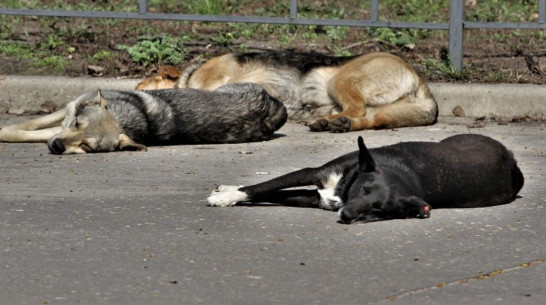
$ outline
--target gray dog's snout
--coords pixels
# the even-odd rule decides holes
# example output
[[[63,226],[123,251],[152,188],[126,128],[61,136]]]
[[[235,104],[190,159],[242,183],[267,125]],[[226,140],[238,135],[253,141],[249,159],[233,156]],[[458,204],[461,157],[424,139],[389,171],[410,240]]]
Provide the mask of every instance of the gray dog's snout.
[[[64,150],[65,152],[65,147],[64,145],[59,138],[55,138],[53,141],[49,141],[48,143],[48,147],[51,153],[56,154],[63,154]]]

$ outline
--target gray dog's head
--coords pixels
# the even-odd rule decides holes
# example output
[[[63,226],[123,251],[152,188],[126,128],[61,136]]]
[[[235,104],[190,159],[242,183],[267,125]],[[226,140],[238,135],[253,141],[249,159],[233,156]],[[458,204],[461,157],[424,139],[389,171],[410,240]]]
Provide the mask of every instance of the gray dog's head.
[[[47,144],[51,152],[55,154],[69,154],[99,152],[109,152],[119,150],[138,150],[142,151],[147,150],[145,146],[137,143],[124,134],[122,129],[114,116],[108,109],[108,101],[104,99],[99,89],[96,95],[85,95],[81,98],[67,105],[65,117],[62,123],[62,129],[60,133],[49,139]]]

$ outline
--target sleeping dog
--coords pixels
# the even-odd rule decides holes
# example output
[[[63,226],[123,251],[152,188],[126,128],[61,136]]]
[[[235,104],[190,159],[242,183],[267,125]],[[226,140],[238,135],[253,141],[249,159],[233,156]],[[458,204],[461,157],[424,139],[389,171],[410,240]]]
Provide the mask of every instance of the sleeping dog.
[[[449,137],[438,143],[430,142],[406,142],[368,150],[360,136],[358,140],[359,150],[345,155],[316,168],[305,168],[259,184],[244,187],[232,186],[220,186],[208,198],[209,205],[219,207],[232,206],[239,202],[267,202],[291,205],[310,205],[329,210],[338,210],[342,223],[363,222],[416,217],[421,218],[429,218],[431,208],[461,208],[484,207],[503,204],[513,201],[523,185],[524,178],[512,153],[496,140],[480,135],[465,134]],[[284,189],[309,185],[315,185],[317,189]]]
[[[358,56],[339,57],[316,53],[302,53],[288,50],[257,53],[227,54],[213,58],[201,64],[190,65],[181,72],[170,66],[162,67],[157,75],[142,81],[137,85],[136,90],[170,88],[194,88],[211,90],[228,83],[249,82],[259,84],[286,106],[289,120],[306,123],[312,131],[346,132],[359,130],[427,125],[435,123],[438,111],[436,102],[426,83],[414,69],[402,58],[388,53],[376,52]]]
[[[45,142],[53,154],[64,154],[102,152],[109,152],[119,150],[136,150],[143,151],[150,145],[200,144],[207,143],[234,143],[270,140],[274,134],[287,120],[286,110],[282,103],[270,95],[260,86],[250,83],[236,83],[222,86],[213,91],[193,89],[150,90],[146,91],[124,91],[106,90],[86,93],[68,103],[66,107],[54,113],[34,119],[0,128],[0,142]]]

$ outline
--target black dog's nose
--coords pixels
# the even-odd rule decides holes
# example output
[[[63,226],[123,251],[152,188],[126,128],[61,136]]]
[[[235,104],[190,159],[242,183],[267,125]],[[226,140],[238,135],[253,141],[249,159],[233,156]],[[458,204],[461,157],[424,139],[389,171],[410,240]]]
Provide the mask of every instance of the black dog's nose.
[[[355,217],[352,215],[350,215],[350,213],[349,209],[345,208],[344,208],[339,211],[340,222],[346,224],[350,224],[354,221]]]
[[[48,147],[51,153],[56,154],[63,154],[64,150],[65,152],[65,147],[63,143],[61,142],[59,138],[57,138],[52,141],[48,143]]]

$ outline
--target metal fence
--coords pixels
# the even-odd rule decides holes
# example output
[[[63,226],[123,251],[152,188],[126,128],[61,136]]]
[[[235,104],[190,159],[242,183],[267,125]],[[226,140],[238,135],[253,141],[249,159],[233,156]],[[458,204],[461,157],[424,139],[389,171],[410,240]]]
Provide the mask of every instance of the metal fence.
[[[379,0],[371,0],[370,10],[371,16],[369,20],[308,19],[298,17],[298,7],[297,0],[290,0],[290,10],[289,17],[232,16],[216,15],[202,15],[155,13],[148,12],[148,0],[137,0],[139,7],[139,12],[74,11],[30,9],[18,9],[0,8],[0,15],[41,16],[91,18],[136,19],[182,21],[223,22],[258,23],[304,25],[341,26],[354,27],[399,28],[412,29],[449,30],[449,57],[453,66],[458,72],[463,69],[464,29],[546,29],[546,0],[538,0],[538,22],[476,22],[464,20],[464,0],[451,0],[449,22],[445,23],[397,22],[379,20]]]

